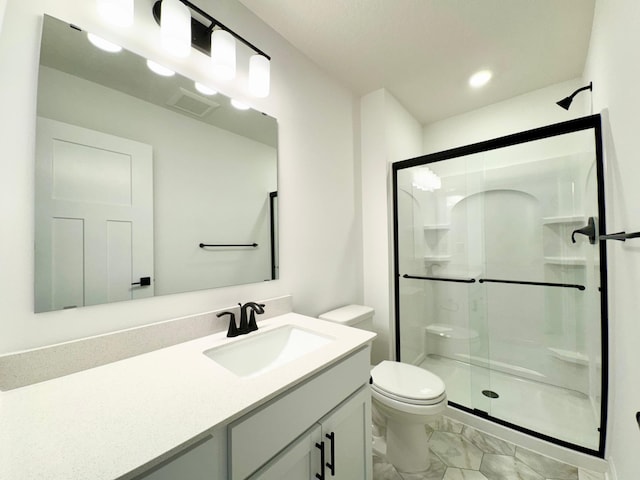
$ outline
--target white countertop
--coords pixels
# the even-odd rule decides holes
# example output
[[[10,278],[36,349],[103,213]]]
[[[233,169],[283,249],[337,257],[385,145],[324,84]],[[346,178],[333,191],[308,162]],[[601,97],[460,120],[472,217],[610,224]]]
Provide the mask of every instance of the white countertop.
[[[256,333],[230,339],[222,332],[66,376],[0,393],[0,480],[32,480],[116,479],[158,458],[171,456],[182,445],[218,426],[237,418],[341,358],[371,342],[375,334],[292,313],[259,322],[259,333],[287,324],[296,325],[332,337],[336,340],[296,360],[253,378],[239,378],[201,353],[215,346],[240,340]]]

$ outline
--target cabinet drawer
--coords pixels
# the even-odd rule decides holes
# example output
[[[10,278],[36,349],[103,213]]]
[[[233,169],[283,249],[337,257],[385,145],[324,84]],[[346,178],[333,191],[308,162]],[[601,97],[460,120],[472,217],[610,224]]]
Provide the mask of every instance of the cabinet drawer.
[[[228,430],[229,440],[229,479],[234,480],[243,480],[274,456],[352,393],[369,381],[369,347],[365,347],[337,364],[327,369],[269,403],[255,413],[251,413],[229,426]]]

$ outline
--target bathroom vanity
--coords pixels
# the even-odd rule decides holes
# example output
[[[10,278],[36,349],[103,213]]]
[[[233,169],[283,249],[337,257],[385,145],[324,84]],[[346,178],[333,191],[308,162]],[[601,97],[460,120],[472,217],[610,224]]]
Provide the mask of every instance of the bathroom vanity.
[[[72,374],[0,393],[0,478],[25,480],[39,478],[67,480],[71,478],[156,480],[171,479],[218,479],[371,478],[369,354],[373,334],[289,312],[260,322],[258,331],[231,339],[221,332]],[[249,360],[237,369],[224,361],[231,358],[236,366],[244,354]]]

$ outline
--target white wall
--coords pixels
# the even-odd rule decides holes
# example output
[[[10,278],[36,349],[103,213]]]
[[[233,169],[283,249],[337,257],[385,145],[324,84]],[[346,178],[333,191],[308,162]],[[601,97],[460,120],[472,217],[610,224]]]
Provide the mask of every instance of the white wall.
[[[421,126],[392,95],[383,89],[368,94],[361,99],[361,141],[362,197],[363,273],[364,303],[375,308],[374,324],[379,336],[374,343],[372,356],[373,362],[394,357],[393,324],[392,238],[390,194],[390,163],[420,155],[421,149]]]
[[[640,43],[640,3],[635,0],[597,0],[590,48],[584,75],[585,81],[594,81],[594,106],[597,111],[603,110],[603,130],[606,165],[607,224],[610,232],[625,230],[630,233],[640,230],[640,191],[638,184],[640,169],[638,142],[638,113],[640,106],[638,47]],[[634,414],[640,410],[640,385],[637,367],[640,363],[640,350],[637,345],[640,334],[638,283],[640,279],[640,241],[633,240],[625,242],[607,242],[609,273],[609,319],[610,345],[608,457],[620,480],[638,478],[640,470],[640,433]]]
[[[590,98],[587,91],[576,96],[569,112],[561,108],[554,103],[583,85],[582,79],[574,79],[541,89],[437,122],[424,126],[424,155],[486,140],[580,117],[590,113]]]
[[[44,345],[224,307],[242,301],[292,294],[296,311],[314,316],[338,305],[361,301],[361,235],[354,179],[354,99],[350,92],[334,81],[235,0],[201,1],[199,6],[245,36],[272,56],[272,92],[268,98],[258,101],[247,99],[258,109],[278,118],[279,124],[280,275],[281,280],[64,311],[33,314],[33,224],[34,144],[38,59],[42,14],[46,13],[102,35],[141,55],[162,62],[188,77],[210,84],[209,63],[203,55],[195,53],[187,60],[173,60],[160,51],[159,31],[151,15],[152,0],[136,0],[136,30],[113,30],[101,22],[94,10],[94,2],[30,0],[9,0],[0,40],[0,114],[2,155],[0,159],[0,317],[0,353]],[[241,67],[237,83],[216,85],[224,95],[243,98],[247,67]]]

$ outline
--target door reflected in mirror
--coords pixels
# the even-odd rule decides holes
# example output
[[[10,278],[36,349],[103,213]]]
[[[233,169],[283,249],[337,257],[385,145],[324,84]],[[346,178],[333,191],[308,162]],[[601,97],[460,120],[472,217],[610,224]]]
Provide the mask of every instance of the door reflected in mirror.
[[[277,279],[277,120],[259,112],[234,110],[229,99],[219,94],[209,95],[196,88],[195,82],[179,75],[166,77],[150,72],[145,59],[126,50],[115,53],[101,51],[88,41],[87,32],[45,15],[42,35],[37,107],[35,249],[35,312],[39,312]]]

